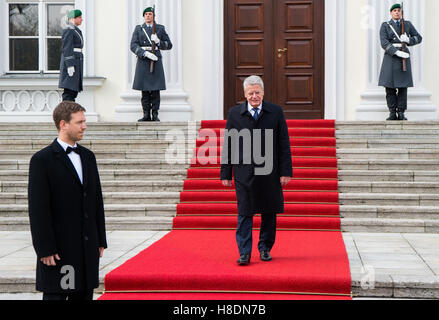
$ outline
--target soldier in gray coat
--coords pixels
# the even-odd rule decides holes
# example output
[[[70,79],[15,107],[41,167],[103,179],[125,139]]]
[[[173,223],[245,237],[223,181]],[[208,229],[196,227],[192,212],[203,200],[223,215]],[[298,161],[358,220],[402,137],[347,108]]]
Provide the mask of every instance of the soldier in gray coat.
[[[62,54],[60,64],[60,69],[59,88],[65,88],[62,97],[64,101],[72,101],[74,102],[79,92],[83,90],[83,55],[82,51],[84,46],[84,41],[81,30],[77,27],[82,24],[82,12],[79,10],[73,10],[68,13],[69,22],[67,28],[63,30],[62,41]]]
[[[141,99],[144,117],[138,121],[160,121],[158,117],[158,113],[160,106],[160,90],[166,90],[165,76],[162,61],[161,50],[168,50],[172,49],[172,44],[164,26],[155,23],[155,13],[153,7],[147,7],[143,13],[145,23],[141,25],[137,25],[132,36],[131,45],[131,51],[138,57],[137,62],[133,87],[134,90],[142,91],[142,99]],[[151,63],[154,63],[154,68],[152,73],[150,69]],[[155,33],[152,32],[155,27]],[[152,111],[152,119],[151,116],[151,109]]]
[[[422,43],[422,37],[417,31],[410,21],[405,21],[405,33],[401,35],[401,23],[402,13],[400,4],[396,4],[391,7],[391,13],[392,19],[388,22],[384,22],[381,27],[380,34],[381,44],[385,52],[378,85],[386,88],[386,95],[387,103],[390,113],[390,117],[386,120],[407,120],[404,114],[407,109],[407,95],[408,87],[413,87],[412,71],[411,66],[410,53],[407,49],[407,52],[402,51],[402,46],[404,42],[407,46],[413,46]],[[406,59],[407,67],[407,71],[404,72],[402,68],[402,59]]]

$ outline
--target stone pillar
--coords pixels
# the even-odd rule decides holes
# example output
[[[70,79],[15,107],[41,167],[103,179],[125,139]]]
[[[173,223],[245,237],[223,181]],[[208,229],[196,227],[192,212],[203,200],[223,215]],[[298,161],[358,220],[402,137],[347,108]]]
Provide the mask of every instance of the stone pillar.
[[[132,85],[135,73],[136,59],[135,55],[130,51],[129,45],[135,26],[143,23],[142,11],[147,7],[155,4],[157,15],[157,23],[164,25],[174,46],[171,51],[162,51],[165,74],[167,86],[167,90],[161,92],[161,105],[159,115],[161,121],[187,121],[192,120],[192,109],[187,100],[188,97],[183,88],[182,55],[182,33],[181,0],[131,0],[127,2],[127,21],[126,25],[127,49],[127,58],[125,63],[126,75],[126,90],[121,96],[123,102],[115,107],[115,121],[135,121],[142,117],[141,92],[132,90]]]
[[[364,13],[367,15],[364,27],[368,28],[367,45],[367,59],[366,63],[367,69],[366,89],[361,96],[362,100],[361,104],[357,108],[357,120],[385,120],[388,116],[388,110],[385,97],[385,89],[382,87],[378,87],[378,81],[384,54],[379,37],[379,32],[382,22],[390,20],[389,9],[396,2],[393,0],[367,0],[367,7]],[[408,108],[407,115],[410,120],[437,120],[437,107],[431,100],[431,93],[426,90],[424,83],[424,62],[425,58],[424,49],[424,45],[422,44],[410,48],[411,54],[414,88],[409,88]],[[425,36],[425,0],[404,0],[405,14],[405,19],[411,21],[421,35]]]

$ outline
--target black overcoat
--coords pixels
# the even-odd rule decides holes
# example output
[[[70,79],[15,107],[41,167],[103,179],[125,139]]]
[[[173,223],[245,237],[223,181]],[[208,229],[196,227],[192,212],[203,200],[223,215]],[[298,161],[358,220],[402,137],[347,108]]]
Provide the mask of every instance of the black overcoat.
[[[385,52],[379,79],[379,85],[388,88],[404,88],[413,87],[413,81],[411,63],[411,59],[406,59],[407,63],[407,72],[402,71],[402,59],[395,54],[398,51],[402,49],[395,47],[395,44],[400,46],[401,42],[395,34],[389,24],[393,27],[398,35],[401,36],[401,29],[392,19],[388,22],[384,22],[381,27],[380,34],[381,45]],[[410,42],[407,46],[413,46],[422,43],[422,36],[417,31],[410,21],[405,21],[406,34],[409,36]],[[409,53],[411,52],[407,49]]]
[[[261,144],[262,155],[265,155],[265,136],[268,128],[273,130],[273,169],[269,175],[255,175],[255,168],[265,166],[256,164],[254,157],[251,157],[251,164],[246,164],[244,157],[244,147],[242,141],[239,145],[239,164],[232,163],[232,148],[230,135],[224,137],[229,141],[228,148],[223,147],[221,170],[221,180],[232,180],[232,171],[234,177],[238,207],[238,214],[244,216],[251,216],[255,214],[276,214],[284,212],[284,200],[280,177],[292,177],[292,163],[290,142],[287,124],[281,107],[277,105],[267,102],[263,102],[262,111],[256,122],[248,110],[247,103],[235,107],[231,109],[228,117],[226,130],[236,129],[240,133],[244,129],[249,129],[253,141],[255,136],[254,129],[262,129],[262,146]],[[224,153],[228,149],[228,156]]]
[[[156,32],[157,36],[160,40],[160,44],[156,48],[154,54],[158,57],[158,61],[154,62],[154,70],[152,74],[150,71],[151,60],[144,57],[145,50],[152,52],[151,48],[152,44],[149,40],[152,35],[152,30],[146,26],[146,22],[142,25],[137,25],[133,33],[130,47],[132,52],[137,56],[137,61],[133,86],[133,90],[148,91],[153,91],[166,90],[165,74],[163,67],[161,50],[168,50],[172,49],[172,43],[163,25],[156,24]],[[146,36],[144,30],[148,34],[149,38]]]
[[[79,145],[83,174],[83,185],[81,182],[71,161],[59,143],[55,140],[51,145],[36,153],[30,161],[28,195],[28,199],[30,223],[33,245],[37,255],[36,286],[37,291],[53,293],[68,293],[61,286],[61,279],[68,274],[65,269],[63,275],[60,270],[64,266],[72,266],[74,271],[75,291],[91,290],[99,286],[99,247],[107,248],[103,201],[99,176],[95,156],[91,151]],[[50,267],[43,264],[39,258],[50,256],[57,253],[62,260],[56,262],[57,267]]]
[[[84,42],[81,30],[77,27],[69,23],[67,28],[63,29],[62,40],[62,53],[60,63],[60,67],[59,88],[64,88],[79,92],[83,90],[83,78],[84,58],[82,52],[75,52],[73,48],[82,49],[84,46]],[[69,77],[67,69],[72,66],[76,68],[73,77]]]

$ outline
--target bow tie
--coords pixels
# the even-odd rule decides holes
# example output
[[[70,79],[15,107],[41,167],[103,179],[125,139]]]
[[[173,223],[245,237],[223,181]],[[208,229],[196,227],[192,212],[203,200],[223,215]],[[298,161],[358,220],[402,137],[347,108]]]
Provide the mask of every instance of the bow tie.
[[[74,152],[79,155],[80,153],[80,151],[78,147],[73,148],[69,146],[68,148],[67,146],[66,153],[67,155],[71,153],[72,152]]]

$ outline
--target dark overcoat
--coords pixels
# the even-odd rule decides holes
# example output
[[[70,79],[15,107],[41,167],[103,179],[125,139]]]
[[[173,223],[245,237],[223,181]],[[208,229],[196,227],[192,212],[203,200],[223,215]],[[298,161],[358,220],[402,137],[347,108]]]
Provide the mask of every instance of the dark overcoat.
[[[407,72],[402,71],[402,59],[395,54],[398,51],[402,49],[396,46],[401,45],[401,42],[388,24],[392,25],[399,37],[401,34],[401,29],[392,19],[388,22],[384,22],[381,27],[380,34],[381,45],[385,52],[379,79],[379,85],[388,88],[404,88],[413,87],[413,81],[411,63],[411,59],[406,59],[407,63]],[[406,46],[413,46],[422,43],[422,36],[417,31],[410,21],[405,21],[405,30],[410,39],[410,43]],[[407,52],[410,53],[410,52],[407,48]]]
[[[267,102],[263,102],[262,111],[256,122],[250,113],[249,114],[247,103],[235,107],[231,109],[228,117],[226,129],[229,130],[235,129],[240,132],[245,129],[250,129],[252,140],[252,146],[255,136],[254,129],[262,129],[261,150],[261,154],[267,156],[268,152],[265,155],[265,137],[268,128],[273,130],[273,153],[272,157],[273,169],[268,175],[255,175],[255,169],[264,165],[258,165],[253,156],[251,158],[251,164],[246,164],[245,157],[245,149],[241,139],[239,146],[239,163],[237,164],[233,161],[231,138],[227,133],[224,138],[228,140],[228,148],[224,147],[223,149],[221,169],[221,180],[232,180],[232,171],[234,178],[238,207],[238,214],[244,216],[251,216],[255,214],[276,214],[284,212],[284,200],[282,187],[280,181],[280,177],[292,177],[292,166],[291,149],[288,129],[282,108],[280,106]],[[228,155],[224,153],[228,149]]]
[[[144,57],[145,50],[152,52],[152,44],[150,41],[152,34],[151,28],[147,28],[146,23],[142,25],[137,25],[133,33],[130,47],[132,52],[137,56],[137,61],[133,86],[133,90],[148,91],[153,91],[166,90],[165,74],[163,67],[161,50],[168,50],[172,49],[172,44],[164,26],[156,23],[156,33],[160,41],[154,53],[158,58],[158,61],[154,62],[154,70],[152,74],[150,71],[151,60]],[[145,35],[145,31],[148,34],[149,38]]]
[[[83,49],[84,45],[84,42],[81,30],[77,27],[69,23],[67,28],[63,29],[62,40],[62,53],[60,63],[60,67],[59,88],[64,88],[79,92],[83,90],[83,78],[84,58],[82,52],[75,52],[74,49]],[[75,67],[75,73],[71,78],[68,74],[67,69],[72,66]]]
[[[61,145],[55,140],[51,145],[36,153],[30,161],[28,195],[28,199],[30,223],[33,245],[37,255],[36,286],[37,291],[53,293],[69,293],[61,287],[62,276],[67,276],[67,272],[61,273],[63,266],[73,266],[75,283],[74,291],[90,290],[99,287],[99,247],[107,248],[103,201],[99,176],[95,156],[91,151],[79,145],[83,174],[83,185],[74,167]],[[61,259],[54,268],[42,264],[40,258],[58,254]]]

